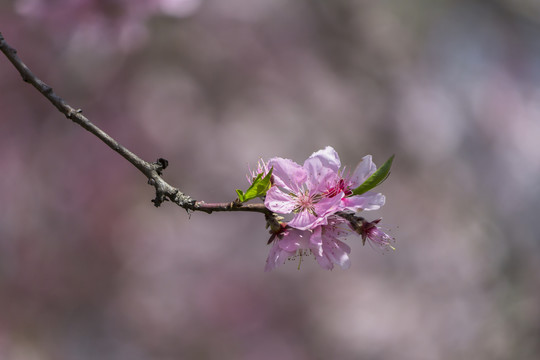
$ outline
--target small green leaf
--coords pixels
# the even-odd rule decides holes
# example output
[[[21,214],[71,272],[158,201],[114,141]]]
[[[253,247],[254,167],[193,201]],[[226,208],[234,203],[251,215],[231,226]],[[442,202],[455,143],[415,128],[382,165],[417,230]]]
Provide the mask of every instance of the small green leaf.
[[[258,174],[256,178],[254,178],[251,185],[244,194],[241,190],[236,190],[240,202],[246,202],[257,197],[264,196],[271,186],[271,176],[273,169],[273,167],[267,174],[263,179],[262,174]]]
[[[236,193],[238,194],[238,199],[240,202],[244,202],[244,194],[242,190],[236,189]]]
[[[392,155],[386,162],[369,177],[359,186],[353,190],[353,195],[360,195],[374,188],[383,182],[389,175],[391,166],[394,159],[395,155]]]

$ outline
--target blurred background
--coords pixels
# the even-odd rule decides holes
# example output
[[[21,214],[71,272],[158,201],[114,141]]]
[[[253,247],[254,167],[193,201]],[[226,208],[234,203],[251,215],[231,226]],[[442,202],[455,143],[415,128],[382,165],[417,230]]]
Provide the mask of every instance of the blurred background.
[[[533,0],[383,0],[379,1],[267,0],[0,0],[0,30],[27,65],[73,107],[82,108],[89,119],[147,161],[163,157],[171,162],[164,179],[196,199],[211,202],[234,200],[236,188],[247,188],[246,173],[261,157],[285,156],[300,163],[318,149],[331,144],[350,168],[369,153],[379,166],[393,153],[397,154],[391,176],[379,189],[388,197],[384,209],[364,214],[370,221],[379,217],[397,240],[397,250],[383,254],[351,237],[351,269],[324,271],[312,260],[289,262],[272,273],[264,273],[268,235],[260,214],[190,214],[168,203],[156,209],[150,201],[155,193],[136,169],[86,131],[67,120],[33,88],[25,83],[4,56],[0,56],[0,360],[56,359],[468,359],[540,359],[540,185],[540,2]]]

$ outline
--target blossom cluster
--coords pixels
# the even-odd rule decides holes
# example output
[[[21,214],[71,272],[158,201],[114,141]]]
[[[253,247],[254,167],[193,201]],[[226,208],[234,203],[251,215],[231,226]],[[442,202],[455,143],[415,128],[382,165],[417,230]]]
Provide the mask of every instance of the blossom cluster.
[[[285,215],[291,219],[286,222],[281,222],[280,226],[271,230],[272,235],[269,241],[272,245],[266,264],[265,271],[272,270],[287,260],[306,255],[313,254],[320,266],[329,270],[338,265],[345,270],[350,267],[349,255],[352,249],[342,240],[352,234],[361,235],[364,244],[366,240],[384,249],[392,248],[392,238],[378,227],[380,219],[370,222],[355,214],[361,211],[376,210],[385,204],[385,196],[378,192],[370,191],[359,194],[355,190],[374,174],[377,169],[370,155],[365,156],[358,165],[352,174],[342,169],[338,153],[330,146],[314,153],[301,166],[290,159],[276,157],[271,159],[266,163],[261,163],[256,171],[251,174],[253,178],[257,175],[265,176],[271,171],[270,186],[264,198],[264,205],[274,213]]]

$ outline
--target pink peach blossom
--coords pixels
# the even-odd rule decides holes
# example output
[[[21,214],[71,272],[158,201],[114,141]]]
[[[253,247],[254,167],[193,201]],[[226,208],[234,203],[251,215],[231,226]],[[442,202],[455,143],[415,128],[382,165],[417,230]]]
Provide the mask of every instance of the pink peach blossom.
[[[302,166],[289,159],[274,158],[269,161],[268,166],[273,168],[273,185],[266,194],[265,205],[271,211],[282,214],[294,214],[293,218],[288,224],[292,227],[302,230],[312,229],[317,226],[326,224],[328,216],[338,210],[343,194],[339,193],[332,197],[324,197],[321,192],[326,188],[328,181],[336,176],[334,172],[338,169],[325,154],[314,153],[311,157],[306,160]]]

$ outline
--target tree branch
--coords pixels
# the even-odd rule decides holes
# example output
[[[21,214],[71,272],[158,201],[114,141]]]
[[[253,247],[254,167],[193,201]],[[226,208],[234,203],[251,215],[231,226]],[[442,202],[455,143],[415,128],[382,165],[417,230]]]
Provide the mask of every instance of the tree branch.
[[[157,208],[164,201],[170,200],[188,211],[202,211],[207,213],[229,211],[238,211],[257,212],[265,214],[267,220],[275,216],[262,204],[244,204],[236,202],[224,203],[207,203],[195,200],[169,184],[161,176],[162,172],[167,166],[167,161],[160,158],[157,162],[151,163],[145,161],[123,146],[102,130],[91,122],[82,114],[82,110],[73,108],[54,92],[52,88],[34,75],[18,56],[16,50],[7,43],[0,31],[0,49],[21,75],[23,80],[33,86],[44,96],[62,113],[68,118],[102,140],[108,146],[128,161],[147,177],[148,183],[156,189],[156,198],[151,200]]]

